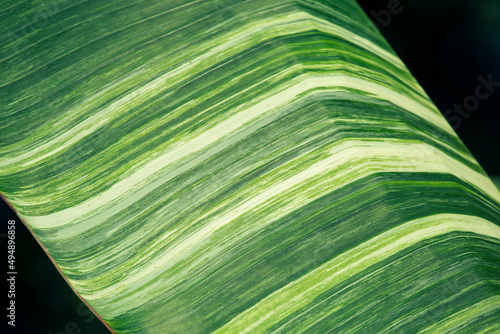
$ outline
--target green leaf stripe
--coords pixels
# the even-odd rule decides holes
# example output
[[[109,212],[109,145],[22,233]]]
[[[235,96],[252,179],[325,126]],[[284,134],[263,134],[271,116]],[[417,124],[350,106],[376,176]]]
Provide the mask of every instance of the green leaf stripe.
[[[115,333],[492,333],[500,331],[500,193],[355,1],[171,0],[52,1],[15,1],[3,2],[0,49],[0,191],[37,238],[73,289]]]

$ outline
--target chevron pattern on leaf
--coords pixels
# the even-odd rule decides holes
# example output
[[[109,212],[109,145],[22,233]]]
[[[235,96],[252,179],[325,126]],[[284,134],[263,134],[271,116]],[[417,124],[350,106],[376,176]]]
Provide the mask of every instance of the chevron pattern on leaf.
[[[404,65],[373,26],[354,0],[211,1],[140,0],[25,2],[3,1],[0,59],[0,191],[34,234],[75,291],[115,333],[460,333],[500,332],[500,194]],[[41,15],[45,20],[26,25],[26,19]]]

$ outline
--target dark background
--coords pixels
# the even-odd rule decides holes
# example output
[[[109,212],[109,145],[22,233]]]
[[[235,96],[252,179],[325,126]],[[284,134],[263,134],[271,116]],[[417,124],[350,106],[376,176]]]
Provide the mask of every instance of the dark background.
[[[462,104],[467,97],[475,95],[476,87],[480,84],[479,75],[486,79],[491,74],[493,81],[500,83],[500,0],[401,0],[397,1],[359,0],[358,2],[372,20],[379,25],[381,32],[441,112],[452,109],[455,104]],[[500,176],[500,130],[498,126],[500,121],[500,86],[487,100],[480,101],[479,108],[470,114],[455,131],[488,174],[492,176]],[[398,14],[392,14],[389,18],[385,15],[390,8]]]
[[[395,1],[359,0],[360,4],[371,19],[378,24],[382,33],[422,86],[439,109],[443,112],[464,101],[467,97],[475,95],[475,89],[480,83],[478,78],[492,76],[493,81],[500,82],[500,0],[478,0],[474,1],[446,0],[405,0]],[[16,265],[17,269],[16,294],[16,330],[12,331],[3,319],[0,328],[0,332],[7,333],[97,334],[108,333],[99,320],[91,316],[57,271],[30,233],[4,202],[0,201],[0,243],[4,273],[7,255],[6,223],[10,219],[16,219]],[[498,126],[500,119],[500,86],[488,99],[481,101],[479,107],[456,128],[457,133],[488,174],[500,176],[500,133]],[[394,13],[388,16],[390,8]],[[8,304],[3,303],[4,311]],[[1,293],[7,293],[7,287]]]

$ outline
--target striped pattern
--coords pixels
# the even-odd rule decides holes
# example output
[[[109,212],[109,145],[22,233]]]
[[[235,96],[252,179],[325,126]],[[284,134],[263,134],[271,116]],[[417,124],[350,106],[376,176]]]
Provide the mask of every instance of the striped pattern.
[[[2,32],[0,43],[0,190],[37,237],[77,293],[95,310],[115,333],[390,333],[500,332],[500,194],[406,68],[352,0],[240,1],[119,0],[105,1],[75,0],[33,1],[1,1]]]

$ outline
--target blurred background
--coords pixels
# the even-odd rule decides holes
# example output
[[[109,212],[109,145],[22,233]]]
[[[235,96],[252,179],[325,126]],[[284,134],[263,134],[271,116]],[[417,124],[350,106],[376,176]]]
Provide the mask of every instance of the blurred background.
[[[476,89],[481,83],[479,77],[500,83],[500,0],[478,0],[474,1],[458,0],[383,0],[358,0],[359,3],[426,91],[441,112],[469,103],[470,115],[460,118],[460,124],[455,120],[456,132],[489,175],[499,183],[500,165],[500,86],[494,88],[489,97],[475,103]],[[16,331],[2,321],[0,333],[100,334],[108,332],[98,319],[93,317],[59,274],[34,238],[5,203],[0,200],[0,244],[3,259],[7,256],[6,222],[10,219],[16,219],[16,265],[17,269],[16,294]],[[5,274],[6,261],[2,260]],[[4,297],[4,309],[8,306]],[[450,112],[449,117],[457,114]]]

